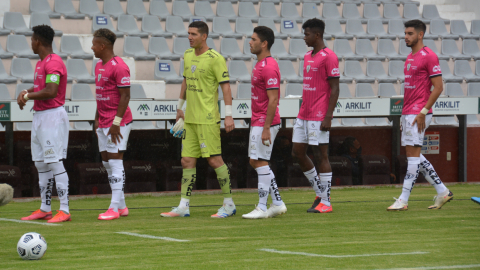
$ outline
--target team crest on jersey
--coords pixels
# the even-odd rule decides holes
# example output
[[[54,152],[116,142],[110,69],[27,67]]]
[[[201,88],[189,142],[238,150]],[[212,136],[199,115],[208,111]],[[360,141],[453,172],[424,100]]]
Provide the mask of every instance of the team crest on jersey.
[[[101,74],[99,74],[98,77],[98,83],[101,79]]]
[[[407,66],[407,71],[409,71],[411,66],[410,62]]]
[[[191,68],[191,72],[194,73],[197,67],[196,65],[192,65]]]
[[[306,68],[307,73],[310,71],[311,67],[309,64]]]

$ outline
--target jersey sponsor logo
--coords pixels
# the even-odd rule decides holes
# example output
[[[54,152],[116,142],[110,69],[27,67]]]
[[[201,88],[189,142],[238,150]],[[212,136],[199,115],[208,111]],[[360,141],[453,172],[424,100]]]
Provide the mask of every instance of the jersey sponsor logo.
[[[192,77],[186,77],[186,80],[198,81],[198,78]]]
[[[307,73],[310,71],[311,67],[309,64],[306,68]]]
[[[194,73],[197,67],[196,65],[192,65],[191,68],[191,73]]]
[[[441,67],[439,65],[435,65],[433,68],[433,72],[438,73],[436,72],[441,72]]]
[[[313,87],[313,88],[309,86],[311,85],[307,84],[303,84],[303,90],[310,91],[316,91],[316,87]]]
[[[340,73],[339,68],[333,68],[331,72],[331,75],[334,76],[340,76]]]
[[[304,77],[304,80],[312,80],[314,78],[312,77]]]
[[[202,148],[202,149],[207,147],[205,143],[201,143],[200,148]]]
[[[164,72],[170,72],[170,64],[168,63],[159,63],[159,71]]]
[[[124,84],[129,84],[130,82],[130,77],[124,77],[121,79],[121,83]]]
[[[407,79],[412,78],[412,75],[405,75],[406,80]]]
[[[275,78],[270,78],[267,82],[268,85],[273,85],[278,83],[278,80]]]
[[[223,72],[222,77],[225,78],[229,77],[229,75],[228,71],[224,71],[226,72]]]
[[[55,150],[54,152],[53,148],[49,148],[51,149],[46,150],[44,154],[44,156],[54,155],[55,154]]]

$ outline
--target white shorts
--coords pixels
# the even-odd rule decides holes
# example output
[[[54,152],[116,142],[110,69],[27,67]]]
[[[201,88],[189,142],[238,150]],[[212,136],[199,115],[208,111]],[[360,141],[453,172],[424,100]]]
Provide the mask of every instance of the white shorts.
[[[257,160],[264,160],[269,161],[271,156],[274,141],[278,132],[280,128],[280,125],[270,127],[271,140],[271,144],[268,146],[264,145],[261,139],[264,127],[258,126],[252,126],[251,129],[249,139],[249,155],[250,159]]]
[[[38,111],[34,113],[32,124],[31,141],[32,161],[51,163],[57,162],[62,159],[66,159],[68,146],[69,132],[69,128],[70,126],[68,116],[63,106],[61,106],[56,108],[42,111]]]
[[[109,131],[110,127],[106,128],[98,128],[96,132],[97,132],[98,137],[99,151],[102,152],[106,151],[110,153],[117,153],[126,150],[130,131],[131,131],[132,124],[127,124],[129,125],[121,126],[120,128],[120,132],[123,137],[122,139],[120,136],[120,143],[115,144],[111,139],[111,135],[107,135]]]
[[[311,145],[315,145],[328,144],[329,142],[329,131],[320,131],[321,121],[312,121],[304,120],[297,118],[294,125],[293,130],[292,143],[302,143]]]
[[[400,120],[401,138],[401,146],[422,146],[424,139],[425,131],[429,126],[431,122],[432,118],[432,114],[427,114],[425,118],[425,130],[419,134],[417,124],[411,126],[414,120],[417,115],[402,115]]]

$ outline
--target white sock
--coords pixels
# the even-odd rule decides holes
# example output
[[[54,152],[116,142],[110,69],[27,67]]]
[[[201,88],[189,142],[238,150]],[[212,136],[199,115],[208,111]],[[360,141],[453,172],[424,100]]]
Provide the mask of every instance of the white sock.
[[[226,205],[230,206],[234,206],[234,203],[232,198],[224,198],[224,200],[223,204]]]
[[[440,179],[434,168],[430,162],[421,154],[420,157],[420,172],[424,175],[426,179],[431,185],[435,187],[437,194],[440,194],[446,191],[447,189],[446,187]]]
[[[51,203],[52,191],[54,183],[53,173],[52,172],[47,164],[43,162],[35,162],[36,167],[39,175],[39,184],[41,200],[41,205],[40,209],[45,212],[51,212]]]
[[[279,206],[283,204],[282,198],[281,198],[276,181],[275,176],[272,170],[270,168],[270,186],[269,191],[272,199],[272,203],[275,205]]]
[[[402,193],[399,198],[400,199],[405,203],[407,203],[411,192],[415,183],[419,173],[420,161],[420,157],[407,157],[408,163],[407,169],[407,173],[406,173],[402,190]]]
[[[118,207],[119,209],[123,209],[126,208],[125,198],[124,193],[125,179],[124,179],[122,191],[122,195],[120,200],[119,203]],[[102,161],[103,164],[106,169],[108,176],[108,178],[109,180],[111,176],[112,178],[112,170],[110,165],[108,161]],[[111,184],[110,185],[111,187]]]
[[[321,192],[319,186],[321,183],[320,184],[320,179],[314,166],[311,170],[304,172],[304,174],[310,183],[315,192],[317,197],[319,197],[321,196]]]
[[[331,182],[332,176],[332,172],[328,172],[330,173],[320,173],[319,176],[320,180],[320,184],[319,188],[321,192],[320,195],[321,199],[321,203],[322,203],[327,206],[331,206],[330,198]]]
[[[268,210],[267,209],[267,203],[270,185],[271,181],[270,180],[270,168],[267,164],[267,166],[264,166],[256,168],[256,169],[258,176],[258,186],[259,202],[258,207],[264,211]]]
[[[112,196],[111,203],[109,208],[113,208],[114,212],[118,212],[119,204],[122,197],[122,192],[124,185],[125,178],[125,174],[123,165],[123,161],[118,159],[109,159],[109,164],[112,169],[112,177],[109,178],[110,183],[112,191]]]
[[[181,208],[188,208],[189,206],[189,201],[191,200],[182,198],[181,199],[180,203],[178,207]]]
[[[68,197],[69,180],[68,175],[65,169],[62,161],[61,161],[53,163],[49,163],[48,165],[52,172],[54,176],[54,179],[56,184],[58,197],[60,201],[60,210],[66,213],[69,213],[69,195]]]

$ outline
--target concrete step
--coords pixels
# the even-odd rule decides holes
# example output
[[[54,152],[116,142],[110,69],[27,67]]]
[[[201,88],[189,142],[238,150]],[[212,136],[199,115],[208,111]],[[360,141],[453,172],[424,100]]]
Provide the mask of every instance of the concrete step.
[[[461,7],[458,5],[437,5],[437,8],[439,12],[459,12],[461,11]]]
[[[442,12],[439,12],[440,16],[443,18],[453,20],[463,20],[468,24],[467,22],[474,20],[475,20],[475,16],[476,17],[474,12],[455,12],[446,11]]]

